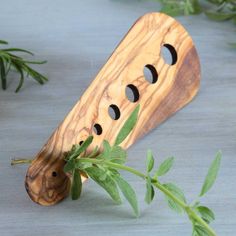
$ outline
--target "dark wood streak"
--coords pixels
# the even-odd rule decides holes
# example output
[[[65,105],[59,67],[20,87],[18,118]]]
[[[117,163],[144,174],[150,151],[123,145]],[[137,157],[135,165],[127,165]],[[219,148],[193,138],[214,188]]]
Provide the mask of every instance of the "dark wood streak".
[[[93,126],[95,122],[101,123],[104,132],[99,136],[95,136],[92,144],[91,149],[102,143],[103,139],[107,139],[112,143],[123,124],[134,107],[139,103],[141,108],[137,125],[131,134],[122,144],[123,148],[127,148],[131,145],[139,138],[151,130],[189,102],[195,95],[199,87],[200,75],[200,67],[198,57],[192,41],[190,37],[180,24],[173,19],[163,14],[154,13],[150,13],[139,18],[120,43],[116,48],[82,97],[75,105],[71,111],[60,124],[43,147],[29,168],[27,172],[25,183],[26,189],[31,199],[36,202],[42,205],[51,205],[60,201],[68,195],[70,186],[70,176],[63,172],[64,160],[64,153],[70,149],[72,145],[77,143],[87,136],[93,133]],[[165,43],[172,44],[176,49],[178,56],[178,60],[176,64],[172,66],[167,66],[163,61],[159,49]],[[115,98],[118,103],[121,113],[121,118],[115,121],[110,119],[107,113],[104,115],[104,110],[100,110],[99,107],[104,107],[111,103],[114,99],[114,94],[120,96]],[[151,84],[146,81],[142,71],[143,67],[147,64],[151,64],[158,69],[159,78],[157,83]],[[130,103],[125,94],[125,86],[131,83],[138,87],[140,95],[139,101],[135,103]],[[56,178],[52,176],[54,170],[57,174]],[[139,68],[138,72],[135,68]]]

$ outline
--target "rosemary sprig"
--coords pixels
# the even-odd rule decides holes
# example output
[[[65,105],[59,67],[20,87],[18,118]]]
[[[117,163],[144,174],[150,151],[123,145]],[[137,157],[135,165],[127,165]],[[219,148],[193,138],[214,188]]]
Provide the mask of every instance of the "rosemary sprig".
[[[33,56],[33,53],[27,50],[18,48],[2,48],[4,49],[0,49],[0,76],[2,88],[4,90],[6,90],[7,86],[7,78],[9,71],[14,70],[19,73],[20,77],[19,78],[20,80],[18,85],[15,91],[17,93],[21,88],[24,82],[25,77],[31,77],[36,80],[39,84],[44,84],[44,83],[49,80],[44,76],[32,68],[31,69],[30,64],[44,64],[47,62],[45,61],[34,61],[26,60],[21,57],[12,53],[17,52],[19,52],[28,54],[32,56]],[[3,40],[0,40],[0,44],[5,45],[9,43]]]

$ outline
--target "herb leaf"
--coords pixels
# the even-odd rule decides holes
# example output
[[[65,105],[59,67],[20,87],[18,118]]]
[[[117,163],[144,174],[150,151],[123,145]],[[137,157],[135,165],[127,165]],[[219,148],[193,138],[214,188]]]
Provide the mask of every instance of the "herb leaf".
[[[205,206],[200,206],[196,207],[196,209],[199,213],[201,215],[202,219],[206,221],[208,224],[214,220],[215,220],[215,218],[214,214],[212,210]]]
[[[115,175],[114,178],[119,187],[122,192],[124,196],[130,204],[136,216],[140,215],[139,214],[137,199],[135,192],[129,183],[123,179],[123,178],[118,175]]]
[[[0,57],[0,70],[2,85],[2,89],[5,90],[6,88],[6,71],[4,63],[4,62]]]
[[[228,20],[234,17],[236,13],[222,12],[218,12],[210,10],[211,11],[205,11],[206,16],[210,19],[212,20],[219,21],[223,21]]]
[[[69,159],[71,160],[68,160],[64,166],[63,170],[64,170],[65,173],[72,171],[75,167],[75,160],[73,159]]]
[[[92,142],[93,140],[93,136],[89,136],[82,144],[80,147],[80,145],[76,145],[75,144],[73,153],[70,157],[70,159],[76,159],[79,155],[85,151]]]
[[[17,93],[21,88],[23,84],[24,80],[24,73],[22,67],[21,69],[21,64],[20,64],[16,62],[12,62],[12,66],[16,68],[15,69],[19,72],[20,76],[20,81],[17,88],[16,88],[15,92]]]
[[[236,48],[236,43],[229,43],[229,44],[232,48]]]
[[[5,49],[2,49],[2,51],[11,52],[11,51],[22,52],[29,54],[32,56],[35,55],[33,53],[27,50],[18,48],[9,48]]]
[[[111,148],[110,155],[110,160],[115,163],[124,164],[126,161],[127,154],[126,151],[119,146],[114,146]]]
[[[194,225],[193,234],[191,235],[196,236],[209,236],[209,234],[204,227],[198,224],[196,224]]]
[[[182,214],[183,210],[181,206],[172,199],[167,196],[165,196],[165,198],[167,202],[170,209],[180,214],[181,212]]]
[[[79,170],[75,169],[73,172],[73,177],[71,189],[71,194],[72,200],[77,200],[80,196],[81,195],[82,183],[81,176]]]
[[[216,179],[218,172],[220,166],[221,158],[222,155],[220,151],[216,154],[216,156],[209,169],[203,185],[201,191],[200,195],[198,196],[203,196],[205,193],[209,191],[209,190],[213,185]]]
[[[146,191],[145,200],[147,204],[150,204],[154,198],[155,193],[154,189],[152,185],[150,176],[147,177],[146,186]]]
[[[171,158],[168,158],[164,161],[162,162],[158,169],[156,173],[158,177],[159,176],[162,176],[166,174],[171,168],[173,165],[174,161],[174,157],[169,157]]]
[[[179,187],[172,183],[167,183],[162,185],[166,188],[178,198],[184,202],[186,202],[186,199],[183,192]]]
[[[104,149],[101,155],[105,158],[109,159],[109,155],[111,150],[111,147],[108,141],[106,140],[104,140],[103,143],[103,149]]]
[[[0,40],[0,44],[6,44],[7,46],[8,42],[4,40]]]
[[[161,11],[162,12],[168,15],[175,16],[177,16],[183,14],[183,7],[181,6],[177,3],[173,3],[175,2],[171,3],[166,4],[168,3],[164,4],[166,3],[164,3],[162,8]]]
[[[146,169],[147,173],[151,172],[151,171],[153,168],[154,164],[154,160],[153,155],[151,150],[149,149],[147,152],[147,160]]]
[[[0,78],[2,82],[2,88],[4,91],[7,87],[7,81],[6,83],[8,73],[10,70],[15,69],[20,75],[20,81],[15,91],[17,94],[21,88],[23,84],[24,80],[24,78],[30,76],[38,82],[38,83],[43,84],[48,80],[46,77],[34,70],[28,65],[31,64],[43,64],[47,62],[45,61],[31,61],[25,60],[17,55],[13,54],[14,52],[19,53],[24,53],[29,54],[33,57],[33,53],[27,50],[18,48],[7,48],[3,49],[0,49]],[[7,44],[9,43],[3,40],[0,40],[0,44]]]
[[[163,188],[164,187],[168,190],[176,197],[181,200],[181,201],[186,202],[186,201],[183,191],[178,187],[174,184],[172,183],[165,183],[167,184],[163,184]],[[177,203],[175,202],[167,196],[166,196],[168,203],[168,204],[170,208],[178,213],[181,213],[183,210],[181,206]]]
[[[89,167],[85,169],[85,171],[90,178],[91,178],[107,192],[116,203],[120,204],[121,202],[121,201],[118,189],[116,184],[113,179],[109,176],[107,175],[105,179],[106,180],[101,180],[100,177],[106,175],[106,172],[103,170],[96,167]]]
[[[119,146],[115,146],[111,147],[109,143],[105,140],[103,142],[103,152],[98,155],[97,158],[100,159],[105,159],[110,161],[114,163],[123,164],[126,162],[127,153],[124,149]]]
[[[162,2],[163,6],[161,10],[161,12],[163,12],[167,14],[172,16],[183,15],[197,14],[201,13],[202,10],[198,0],[187,0],[189,1],[183,0],[159,0]]]
[[[126,121],[118,134],[116,138],[115,143],[114,145],[116,146],[122,143],[130,133],[133,129],[137,121],[140,105],[138,105],[133,111],[129,117]]]

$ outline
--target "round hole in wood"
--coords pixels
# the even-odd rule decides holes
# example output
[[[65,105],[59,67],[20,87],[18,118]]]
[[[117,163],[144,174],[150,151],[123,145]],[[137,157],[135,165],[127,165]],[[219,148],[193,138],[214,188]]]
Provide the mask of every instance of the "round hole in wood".
[[[84,141],[80,141],[79,143],[80,147],[82,145]]]
[[[114,120],[118,120],[120,117],[120,110],[117,105],[113,104],[109,106],[108,111],[110,117]]]
[[[130,84],[126,86],[126,90],[125,91],[127,99],[132,102],[137,102],[139,99],[139,92],[137,88],[137,87],[132,84]]]
[[[161,53],[163,58],[166,63],[170,65],[174,65],[177,61],[177,53],[175,49],[172,45],[168,44],[164,44],[162,48],[161,49]]]
[[[157,82],[158,78],[158,74],[154,66],[149,64],[147,64],[144,68],[143,72],[144,74],[145,79],[150,83],[153,84]]]
[[[101,135],[102,133],[102,128],[100,124],[96,123],[97,124],[94,124],[93,128],[94,132],[98,135]]]
[[[52,174],[53,177],[57,177],[57,172],[55,171],[53,171]]]

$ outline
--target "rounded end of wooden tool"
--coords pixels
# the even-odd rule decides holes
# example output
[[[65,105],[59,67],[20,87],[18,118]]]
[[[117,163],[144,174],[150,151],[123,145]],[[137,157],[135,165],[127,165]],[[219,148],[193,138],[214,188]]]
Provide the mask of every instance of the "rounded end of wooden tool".
[[[59,202],[69,195],[70,188],[70,178],[64,173],[63,168],[64,164],[65,164],[63,160],[59,160],[52,162],[40,159],[37,158],[30,166],[27,172],[25,182],[25,187],[28,194],[33,201],[41,205],[48,206],[53,205]]]

